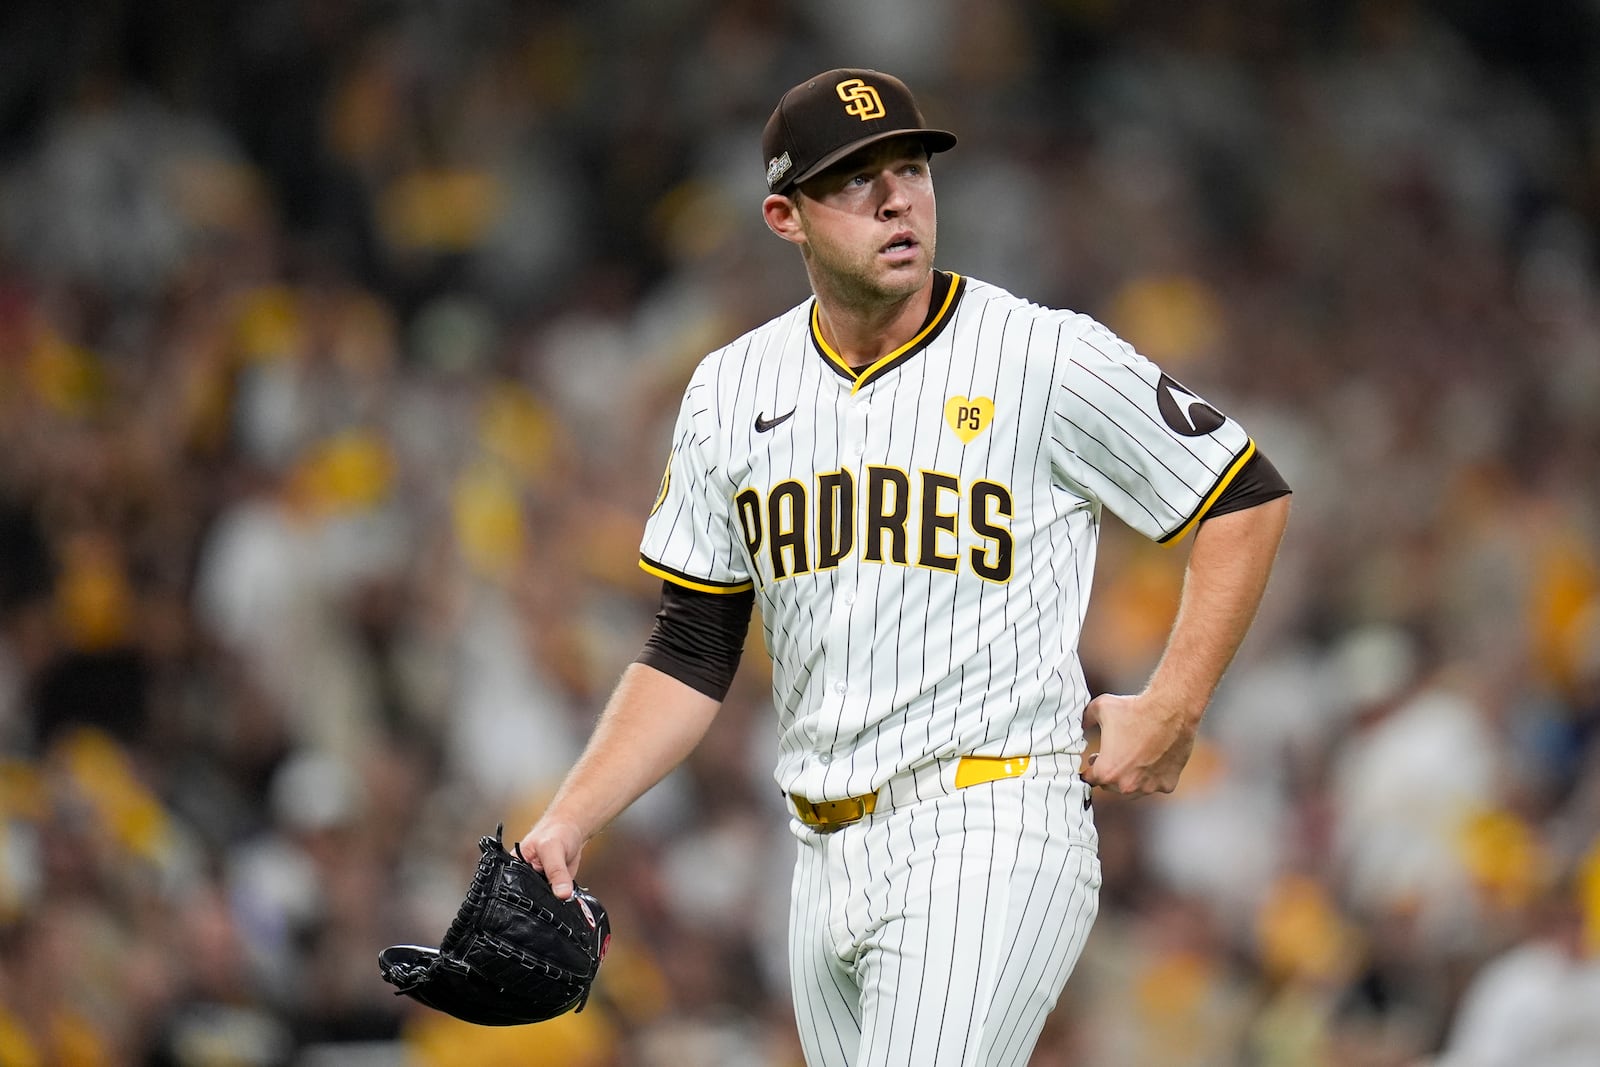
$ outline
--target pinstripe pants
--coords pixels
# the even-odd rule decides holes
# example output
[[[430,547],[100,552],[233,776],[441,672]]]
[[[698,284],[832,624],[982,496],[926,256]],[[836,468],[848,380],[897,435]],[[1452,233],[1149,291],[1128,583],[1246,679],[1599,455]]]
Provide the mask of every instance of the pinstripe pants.
[[[894,807],[827,835],[790,821],[799,842],[790,913],[789,956],[797,1024],[808,1067],[1021,1067],[1027,1063],[1048,1015],[1077,961],[1097,913],[1100,870],[1092,813],[1084,804],[1089,790],[1073,773],[998,780]]]

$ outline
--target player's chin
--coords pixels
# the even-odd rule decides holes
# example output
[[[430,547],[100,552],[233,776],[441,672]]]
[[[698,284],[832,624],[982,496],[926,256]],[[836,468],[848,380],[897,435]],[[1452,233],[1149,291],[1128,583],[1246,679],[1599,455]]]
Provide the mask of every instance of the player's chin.
[[[880,262],[879,269],[876,273],[879,285],[884,292],[904,296],[915,292],[927,282],[932,269],[931,258],[919,256],[914,259],[891,262]]]

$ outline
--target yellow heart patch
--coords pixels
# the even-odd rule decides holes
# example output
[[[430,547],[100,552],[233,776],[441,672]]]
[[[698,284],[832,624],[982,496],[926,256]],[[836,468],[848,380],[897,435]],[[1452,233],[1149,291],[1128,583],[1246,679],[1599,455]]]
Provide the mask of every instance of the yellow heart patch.
[[[946,421],[964,444],[969,443],[989,426],[994,414],[993,401],[987,397],[968,398],[964,396],[950,397],[945,406],[944,413]]]

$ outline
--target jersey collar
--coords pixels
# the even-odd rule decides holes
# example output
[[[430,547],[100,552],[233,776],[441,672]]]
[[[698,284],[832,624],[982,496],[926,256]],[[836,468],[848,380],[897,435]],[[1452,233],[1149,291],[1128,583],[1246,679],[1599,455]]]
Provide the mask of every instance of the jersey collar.
[[[966,279],[954,273],[935,270],[928,314],[918,331],[907,343],[888,353],[864,368],[852,368],[824,339],[821,331],[818,305],[813,298],[810,316],[810,331],[813,344],[820,356],[841,377],[852,382],[852,393],[889,372],[929,346],[954,317],[954,309],[964,291]]]

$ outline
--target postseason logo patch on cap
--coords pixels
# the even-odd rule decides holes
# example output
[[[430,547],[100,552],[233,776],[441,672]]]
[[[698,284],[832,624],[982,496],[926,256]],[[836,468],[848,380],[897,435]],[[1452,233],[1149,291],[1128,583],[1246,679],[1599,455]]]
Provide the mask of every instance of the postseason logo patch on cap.
[[[766,181],[769,189],[776,185],[791,168],[792,164],[788,151],[781,155],[773,158],[769,162],[766,174]]]

